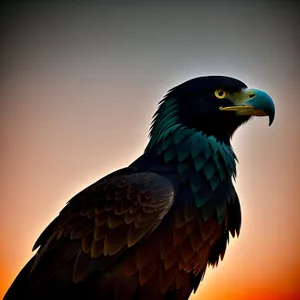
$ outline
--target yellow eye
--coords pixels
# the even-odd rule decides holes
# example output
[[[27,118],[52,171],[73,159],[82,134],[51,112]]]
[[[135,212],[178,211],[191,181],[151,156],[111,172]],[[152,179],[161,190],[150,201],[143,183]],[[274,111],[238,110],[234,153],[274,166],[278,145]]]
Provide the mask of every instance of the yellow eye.
[[[227,93],[226,92],[225,90],[219,89],[217,90],[215,90],[214,95],[219,99],[223,99],[225,98]]]

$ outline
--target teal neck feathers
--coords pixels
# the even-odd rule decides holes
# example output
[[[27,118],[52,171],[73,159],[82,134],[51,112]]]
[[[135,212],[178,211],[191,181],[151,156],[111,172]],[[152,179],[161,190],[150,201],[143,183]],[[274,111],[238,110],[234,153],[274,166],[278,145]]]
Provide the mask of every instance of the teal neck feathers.
[[[158,156],[163,157],[164,164],[172,166],[172,171],[179,175],[180,182],[185,186],[188,184],[194,195],[194,199],[197,207],[200,208],[206,205],[213,203],[218,216],[220,223],[224,217],[225,207],[226,203],[231,201],[232,197],[232,177],[235,178],[236,174],[236,157],[231,147],[224,143],[219,141],[213,136],[209,136],[194,129],[188,128],[179,123],[178,116],[178,112],[176,108],[176,102],[169,98],[168,101],[162,103],[159,108],[155,116],[150,133],[150,140],[145,150],[145,153],[150,152]],[[206,219],[212,215],[208,214],[205,218]],[[202,211],[208,212],[209,208]]]

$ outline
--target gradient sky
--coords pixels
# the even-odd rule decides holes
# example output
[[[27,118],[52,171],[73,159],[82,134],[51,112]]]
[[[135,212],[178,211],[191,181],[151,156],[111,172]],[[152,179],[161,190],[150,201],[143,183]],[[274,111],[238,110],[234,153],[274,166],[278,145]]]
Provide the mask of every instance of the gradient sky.
[[[32,255],[31,248],[40,233],[59,212],[73,195],[109,172],[127,165],[141,154],[146,144],[149,125],[157,104],[167,90],[184,81],[197,76],[215,74],[237,77],[251,87],[264,89],[273,97],[277,109],[275,123],[269,128],[267,118],[257,118],[241,128],[233,137],[233,145],[240,161],[236,186],[241,200],[243,219],[240,237],[231,241],[223,262],[215,269],[209,269],[196,294],[191,299],[245,300],[260,299],[300,299],[300,242],[299,238],[300,220],[299,182],[300,172],[300,130],[299,63],[299,34],[297,14],[299,7],[295,1],[219,1],[203,2],[155,1],[151,4],[131,4],[121,5],[114,1],[110,5],[91,2],[83,5],[79,0],[77,4],[25,4],[12,7],[1,7],[3,18],[1,34],[0,129],[0,297],[4,294],[16,275]]]

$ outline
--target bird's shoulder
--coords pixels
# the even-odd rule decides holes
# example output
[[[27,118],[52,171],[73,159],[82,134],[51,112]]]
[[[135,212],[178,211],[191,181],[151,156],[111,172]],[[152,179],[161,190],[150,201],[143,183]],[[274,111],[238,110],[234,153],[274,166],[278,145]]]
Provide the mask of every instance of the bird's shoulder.
[[[78,256],[77,260],[82,259],[97,259],[97,263],[100,269],[106,267],[122,253],[149,235],[159,224],[172,205],[174,198],[174,190],[172,184],[167,178],[152,172],[139,172],[132,168],[125,168],[112,173],[104,177],[74,196],[60,213],[44,231],[37,240],[33,249],[39,248],[37,257],[32,267],[33,271],[43,258],[48,256],[49,251],[54,248],[68,252],[66,261]],[[81,266],[75,262],[73,276],[75,282],[84,279],[88,274],[89,270],[76,270],[76,266]],[[74,248],[72,241],[78,242]]]

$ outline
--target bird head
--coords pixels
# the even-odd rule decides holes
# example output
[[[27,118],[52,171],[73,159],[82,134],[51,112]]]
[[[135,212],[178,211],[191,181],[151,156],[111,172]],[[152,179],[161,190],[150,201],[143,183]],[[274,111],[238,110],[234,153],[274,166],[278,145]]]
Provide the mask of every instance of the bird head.
[[[157,111],[154,116],[150,136],[160,135],[164,132],[169,132],[181,126],[200,131],[208,135],[213,135],[219,140],[228,143],[235,130],[241,125],[249,120],[253,116],[269,116],[269,126],[274,121],[275,109],[274,102],[268,94],[261,90],[249,88],[241,81],[234,78],[222,76],[209,76],[195,78],[185,82],[171,89],[162,100]]]

